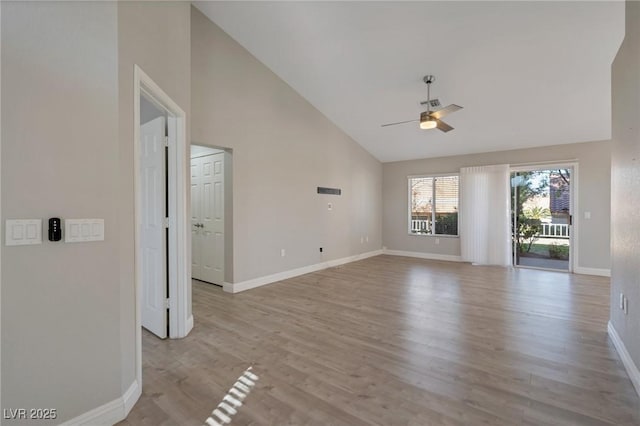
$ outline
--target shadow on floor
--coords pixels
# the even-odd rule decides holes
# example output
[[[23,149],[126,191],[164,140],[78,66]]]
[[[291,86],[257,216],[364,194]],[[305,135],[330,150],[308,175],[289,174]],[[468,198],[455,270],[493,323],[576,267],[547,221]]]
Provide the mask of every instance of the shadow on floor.
[[[568,260],[551,259],[547,258],[524,257],[520,257],[519,260],[518,266],[533,267],[539,268],[559,270],[568,271],[569,264]]]

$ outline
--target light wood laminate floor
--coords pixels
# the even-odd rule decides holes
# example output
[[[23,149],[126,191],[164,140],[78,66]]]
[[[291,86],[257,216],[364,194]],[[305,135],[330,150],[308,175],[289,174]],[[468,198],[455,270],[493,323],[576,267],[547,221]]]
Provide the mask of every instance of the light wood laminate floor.
[[[231,423],[235,425],[606,425],[640,425],[640,401],[606,332],[609,306],[609,280],[605,278],[535,270],[475,266],[391,256],[380,256],[314,273],[237,294],[226,294],[218,287],[193,281],[194,329],[186,339],[161,341],[145,331],[143,335],[143,394],[123,425],[201,425],[238,377],[251,364],[260,379]]]

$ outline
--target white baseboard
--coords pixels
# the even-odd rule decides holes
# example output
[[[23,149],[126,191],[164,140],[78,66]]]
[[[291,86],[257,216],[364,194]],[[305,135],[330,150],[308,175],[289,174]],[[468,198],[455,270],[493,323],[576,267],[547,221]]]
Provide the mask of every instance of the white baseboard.
[[[123,401],[124,409],[124,414],[123,419],[127,417],[129,413],[141,395],[142,391],[142,387],[141,387],[136,379],[122,397]],[[193,326],[193,317],[191,317],[191,323]]]
[[[433,253],[428,253],[407,251],[384,249],[383,253],[387,255],[400,256],[417,258],[433,260],[439,260],[457,262],[462,262],[461,256],[452,255],[448,255]]]
[[[591,275],[609,277],[611,276],[611,270],[609,269],[590,268],[577,266],[578,267],[575,267],[573,272],[577,274]]]
[[[185,332],[185,336],[186,336],[190,333],[194,326],[194,319],[193,315],[190,315],[187,319],[185,326],[186,327]]]
[[[373,251],[360,254],[339,259],[332,260],[322,263],[326,265],[323,269],[334,267],[353,262],[384,254],[383,253],[383,250],[377,250]]]
[[[302,275],[337,266],[356,261],[383,254],[383,250],[378,250],[342,258],[328,261],[278,273],[232,284],[226,283],[223,284],[224,291],[236,293],[291,278]]]
[[[628,375],[631,380],[634,387],[640,397],[640,372],[631,357],[626,348],[626,347],[611,322],[608,322],[608,333],[622,361]]]
[[[61,426],[103,426],[101,425],[110,426],[126,418],[126,417],[140,396],[142,391],[137,381],[134,381],[127,391],[121,396],[105,404],[83,414],[61,424]]]

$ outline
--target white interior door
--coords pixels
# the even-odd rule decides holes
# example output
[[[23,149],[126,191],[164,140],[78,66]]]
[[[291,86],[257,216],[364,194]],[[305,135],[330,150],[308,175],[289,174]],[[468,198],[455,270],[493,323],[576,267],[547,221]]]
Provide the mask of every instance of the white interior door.
[[[192,253],[193,262],[192,276],[196,279],[221,285],[224,281],[224,153],[218,153],[192,159],[192,226],[193,242]]]
[[[140,188],[142,197],[141,228],[142,266],[142,326],[161,338],[167,338],[167,327],[168,315],[165,304],[167,293],[166,230],[165,226],[166,208],[165,134],[165,117],[159,117],[142,125],[140,130],[141,150],[141,159]]]
[[[202,280],[202,265],[201,234],[200,230],[202,203],[202,184],[201,180],[202,170],[202,163],[200,158],[191,158],[191,219],[192,241],[192,278]]]

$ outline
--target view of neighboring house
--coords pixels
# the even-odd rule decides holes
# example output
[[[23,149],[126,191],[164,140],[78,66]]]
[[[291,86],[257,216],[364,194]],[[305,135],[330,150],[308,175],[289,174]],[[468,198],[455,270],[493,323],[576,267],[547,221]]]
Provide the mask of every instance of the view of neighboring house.
[[[542,222],[541,236],[551,236],[568,237],[569,233],[567,226],[569,222],[568,218],[570,213],[571,204],[570,183],[569,171],[565,170],[550,170],[548,171],[541,171],[539,176],[533,179],[534,185],[540,185],[540,192],[524,201],[522,206],[524,215],[528,217],[533,215]]]
[[[564,224],[568,224],[568,216],[571,207],[570,192],[570,179],[568,173],[562,170],[550,172],[549,183],[549,205],[548,207],[552,216],[552,223]]]

